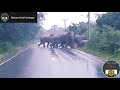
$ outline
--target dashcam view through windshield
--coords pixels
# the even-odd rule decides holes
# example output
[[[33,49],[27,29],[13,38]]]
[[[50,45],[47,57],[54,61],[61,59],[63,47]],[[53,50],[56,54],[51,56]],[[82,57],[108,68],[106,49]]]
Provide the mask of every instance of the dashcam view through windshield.
[[[0,12],[0,78],[120,78],[119,70],[120,56],[120,12]]]

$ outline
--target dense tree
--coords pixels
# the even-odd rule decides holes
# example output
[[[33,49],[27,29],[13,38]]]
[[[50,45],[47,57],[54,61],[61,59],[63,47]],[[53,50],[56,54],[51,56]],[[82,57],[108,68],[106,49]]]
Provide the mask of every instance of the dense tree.
[[[105,14],[104,14],[96,20],[96,22],[99,27],[103,27],[103,25],[108,25],[112,27],[115,27],[116,30],[120,30],[120,12],[109,12]]]
[[[69,26],[68,29],[70,31],[72,31],[76,33],[78,32],[82,34],[86,32],[87,30],[87,23],[82,22],[78,22],[80,23],[78,24],[71,23],[73,24]]]
[[[110,53],[111,54],[115,54],[119,52],[120,44],[120,31],[118,31],[111,27],[106,25],[105,24],[103,28],[100,28],[104,30],[103,31],[102,33],[95,33],[97,34],[93,33],[91,38],[88,44],[89,48],[94,49],[101,51]]]
[[[45,18],[44,17],[44,13],[40,12],[39,12],[37,16],[37,19],[38,23],[0,23],[0,48],[2,48],[8,45],[8,43],[12,44],[13,45],[19,45],[19,44],[24,42],[25,41],[29,41],[35,38],[36,35],[39,30],[41,30],[42,22]]]
[[[108,13],[101,15],[103,16],[98,17],[98,19],[96,21],[97,26],[94,33],[92,33],[91,38],[88,44],[88,47],[91,49],[99,50],[100,51],[109,53],[115,55],[119,53],[120,51],[120,25],[119,27],[120,21],[120,13],[118,12],[108,12]]]

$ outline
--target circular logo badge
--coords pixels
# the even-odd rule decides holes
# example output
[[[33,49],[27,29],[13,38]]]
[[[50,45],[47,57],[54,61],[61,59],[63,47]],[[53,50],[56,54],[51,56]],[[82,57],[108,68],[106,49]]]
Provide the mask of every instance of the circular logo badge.
[[[106,76],[110,77],[114,77],[118,75],[119,73],[119,63],[118,63],[115,61],[107,61],[103,66],[103,72]]]
[[[1,15],[1,19],[3,22],[7,22],[9,18],[9,15],[6,13],[2,13]]]

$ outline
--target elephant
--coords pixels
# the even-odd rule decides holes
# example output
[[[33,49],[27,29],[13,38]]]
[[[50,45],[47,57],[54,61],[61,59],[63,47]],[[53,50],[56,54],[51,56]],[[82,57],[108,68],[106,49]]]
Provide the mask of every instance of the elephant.
[[[78,49],[81,45],[81,41],[83,40],[87,40],[87,37],[84,35],[75,35],[74,38],[74,42],[78,45]]]
[[[72,48],[74,48],[74,35],[72,35],[69,31],[68,33],[56,35],[53,36],[51,40],[51,47],[55,48],[56,46],[58,49],[58,45],[61,44],[60,46],[62,46],[62,48],[69,46]]]
[[[52,34],[48,35],[43,35],[39,37],[40,41],[40,45],[39,43],[38,48],[42,43],[43,45],[44,48],[45,46],[46,41],[47,43],[47,47],[48,47],[51,41],[51,37],[54,35]]]
[[[64,43],[65,44],[61,44],[57,47],[61,47],[64,48],[66,44]]]
[[[82,40],[80,43],[80,47],[83,47],[87,44],[88,40]]]
[[[51,45],[54,49],[56,47],[57,49],[59,44],[61,44],[62,48],[63,47],[66,41],[65,38],[66,38],[66,34],[62,34],[58,35],[54,35],[51,39]]]

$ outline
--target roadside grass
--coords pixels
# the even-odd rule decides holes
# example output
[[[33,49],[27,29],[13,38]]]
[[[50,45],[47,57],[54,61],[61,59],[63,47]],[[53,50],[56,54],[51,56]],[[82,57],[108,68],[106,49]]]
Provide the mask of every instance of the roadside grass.
[[[120,53],[116,55],[113,55],[105,52],[101,52],[97,50],[90,49],[86,47],[82,47],[84,48],[79,48],[79,50],[83,51],[92,55],[94,55],[106,61],[111,60],[118,61],[116,62],[120,63]]]
[[[24,49],[36,42],[37,41],[30,40],[32,41],[27,42],[27,41],[22,42],[20,45],[16,45],[16,46],[11,45],[6,49],[8,50],[2,50],[4,49],[0,48],[0,63],[2,61],[7,57],[15,55],[20,52]]]

